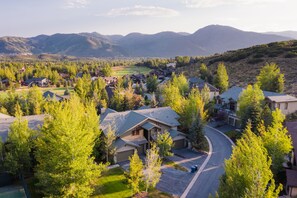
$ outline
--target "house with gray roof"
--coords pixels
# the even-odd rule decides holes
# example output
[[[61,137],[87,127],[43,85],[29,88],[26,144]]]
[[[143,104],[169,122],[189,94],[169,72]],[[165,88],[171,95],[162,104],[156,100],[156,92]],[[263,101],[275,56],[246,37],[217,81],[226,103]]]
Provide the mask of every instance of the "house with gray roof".
[[[0,137],[1,137],[3,142],[5,142],[7,140],[8,134],[10,130],[10,125],[14,122],[16,118],[11,116],[6,118],[0,117]],[[43,120],[44,122],[45,115],[33,115],[29,116],[24,116],[21,118],[28,121],[28,127],[31,129],[35,130],[39,130],[39,129],[43,124]]]
[[[104,116],[104,117],[101,121],[100,127],[105,134],[106,134],[110,127],[115,130],[116,138],[114,145],[116,150],[114,157],[115,162],[127,161],[136,149],[140,155],[145,154],[146,150],[150,148],[150,142],[156,140],[158,133],[163,133],[164,131],[168,131],[173,139],[174,143],[174,148],[184,148],[187,144],[187,140],[185,135],[177,130],[177,128],[180,124],[178,121],[179,117],[176,112],[169,107],[164,107],[160,108],[154,108],[121,112],[111,112]]]
[[[234,86],[229,89],[223,93],[216,97],[216,108],[218,111],[225,112],[226,121],[231,125],[233,126],[240,127],[241,122],[239,117],[235,114],[238,110],[238,106],[237,102],[243,90],[245,90],[244,88],[236,86]],[[287,115],[291,113],[293,113],[297,111],[297,98],[296,98],[292,96],[280,93],[273,92],[267,91],[263,91],[263,92],[265,99],[265,103],[269,106],[271,110],[276,110],[274,109],[279,108],[281,110],[283,114]]]
[[[212,100],[219,95],[219,89],[218,89],[212,85],[206,82],[200,78],[196,77],[192,77],[188,79],[189,87],[191,89],[195,89],[195,88],[199,90],[200,92],[206,85],[209,89],[209,96],[210,100]]]

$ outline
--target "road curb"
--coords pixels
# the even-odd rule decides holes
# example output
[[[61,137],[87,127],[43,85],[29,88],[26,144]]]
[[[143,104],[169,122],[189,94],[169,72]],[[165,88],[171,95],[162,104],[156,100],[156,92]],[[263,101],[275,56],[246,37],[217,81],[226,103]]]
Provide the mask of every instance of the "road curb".
[[[211,158],[213,149],[212,144],[208,137],[206,136],[205,136],[208,142],[209,146],[209,150],[207,158],[205,160],[193,178],[183,193],[180,198],[186,198],[186,197],[196,181],[197,181],[198,178],[204,169],[210,159]]]
[[[235,146],[235,143],[225,134],[217,129],[214,128],[208,125],[206,125],[204,126],[212,129],[216,131],[222,135],[227,139],[228,139],[228,141],[232,144],[230,145]]]

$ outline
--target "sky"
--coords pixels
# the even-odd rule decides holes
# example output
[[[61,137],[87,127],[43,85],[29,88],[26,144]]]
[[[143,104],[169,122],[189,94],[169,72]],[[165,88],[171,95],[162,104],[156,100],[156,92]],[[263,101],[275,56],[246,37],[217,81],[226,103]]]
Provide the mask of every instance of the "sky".
[[[242,30],[259,32],[292,30],[297,31],[297,0],[0,0],[0,36],[15,36],[30,37],[42,34],[68,33],[91,32],[96,32],[107,35],[118,34],[126,35],[132,32],[137,32],[151,34],[163,31],[185,32],[192,33],[205,26],[215,24],[231,26]]]

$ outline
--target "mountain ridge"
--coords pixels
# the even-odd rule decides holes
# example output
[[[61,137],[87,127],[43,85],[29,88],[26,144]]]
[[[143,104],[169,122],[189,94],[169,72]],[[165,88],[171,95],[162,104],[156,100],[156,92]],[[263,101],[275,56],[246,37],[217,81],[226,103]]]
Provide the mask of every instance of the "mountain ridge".
[[[243,31],[229,26],[214,25],[210,25],[196,31],[192,34],[182,33],[178,33],[170,31],[165,31],[154,34],[145,34],[134,32],[125,36],[119,35],[105,35],[95,32],[87,33],[89,32],[63,34],[59,33],[51,35],[38,35],[34,37],[25,38],[21,37],[0,37],[0,54],[39,54],[44,53],[66,55],[81,57],[172,57],[180,55],[183,56],[205,56],[217,53],[221,53],[226,51],[249,47],[256,45],[279,41],[291,40],[293,38],[270,34]]]

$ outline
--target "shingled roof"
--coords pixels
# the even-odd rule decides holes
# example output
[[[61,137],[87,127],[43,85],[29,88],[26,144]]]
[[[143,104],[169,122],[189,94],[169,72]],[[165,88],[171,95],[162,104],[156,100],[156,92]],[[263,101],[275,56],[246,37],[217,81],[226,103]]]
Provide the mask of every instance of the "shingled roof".
[[[103,132],[107,131],[108,126],[110,126],[115,129],[117,137],[118,136],[120,136],[130,129],[139,124],[143,124],[146,120],[151,120],[162,123],[171,127],[174,127],[180,125],[180,124],[177,120],[179,117],[176,112],[175,112],[169,107],[163,107],[161,108],[155,108],[140,110],[130,111],[120,112],[110,113],[105,116],[100,125]]]
[[[11,118],[6,118],[0,119],[0,135],[2,139],[2,141],[6,141],[8,136],[8,132],[10,131],[10,126],[14,121],[17,118],[13,117],[9,117]],[[37,130],[43,125],[43,122],[45,115],[34,115],[30,116],[25,116],[22,118],[28,121],[28,125],[30,129]]]

